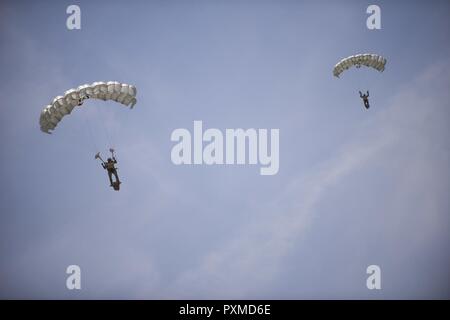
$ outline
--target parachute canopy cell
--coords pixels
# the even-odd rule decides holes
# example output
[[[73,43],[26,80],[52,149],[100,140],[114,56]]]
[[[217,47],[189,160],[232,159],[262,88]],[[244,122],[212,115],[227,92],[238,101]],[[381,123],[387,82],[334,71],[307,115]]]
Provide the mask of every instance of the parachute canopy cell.
[[[75,89],[71,89],[65,92],[63,96],[58,96],[54,98],[52,102],[41,111],[39,123],[41,131],[47,133],[51,133],[50,131],[54,130],[63,117],[71,113],[76,106],[81,106],[86,99],[91,99],[112,100],[122,104],[131,108],[133,108],[137,101],[136,98],[137,91],[135,86],[113,81],[108,82],[95,82],[91,84],[82,85]]]
[[[357,55],[353,55],[343,59],[336,64],[333,69],[333,76],[339,77],[341,73],[353,66],[360,67],[363,65],[367,67],[371,67],[381,72],[384,71],[387,60],[383,57],[379,55],[375,54],[359,54]]]

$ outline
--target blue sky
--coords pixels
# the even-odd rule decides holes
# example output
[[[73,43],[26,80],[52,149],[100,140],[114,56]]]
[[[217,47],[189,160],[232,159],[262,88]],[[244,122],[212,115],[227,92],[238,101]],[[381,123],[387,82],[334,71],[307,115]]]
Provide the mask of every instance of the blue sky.
[[[449,298],[449,180],[449,109],[450,59],[448,1],[343,1],[77,1],[82,15],[82,30],[70,31],[66,29],[67,1],[3,1],[0,5],[1,80],[0,139],[0,175],[3,184],[0,194],[0,298],[91,299],[101,298],[150,299],[263,298],[272,299],[333,298],[367,299],[420,298]],[[280,170],[276,176],[260,176],[258,166],[175,166],[170,159],[172,131],[178,128],[193,130],[193,120],[202,120],[204,128],[280,128]],[[88,101],[83,109],[70,114],[50,136],[39,131],[38,119],[41,109],[64,91],[88,82],[114,80],[136,85],[138,102],[132,111],[109,102]],[[364,52],[379,53],[388,59],[385,73],[365,69],[347,71],[339,80],[332,76],[333,65],[343,57]],[[106,152],[111,143],[116,148],[122,185],[120,193],[109,189],[106,173],[93,158],[96,151]],[[82,291],[68,291],[65,286],[67,265],[78,264],[82,271]],[[382,30],[366,29],[366,7],[372,3],[381,6]],[[366,289],[366,268],[373,263],[382,269],[382,290]],[[365,111],[357,91],[370,89],[371,110]]]

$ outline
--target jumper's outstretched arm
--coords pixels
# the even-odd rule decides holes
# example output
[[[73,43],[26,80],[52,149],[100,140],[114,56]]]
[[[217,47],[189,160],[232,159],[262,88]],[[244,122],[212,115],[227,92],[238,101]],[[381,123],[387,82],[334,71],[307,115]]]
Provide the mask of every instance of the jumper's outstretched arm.
[[[104,169],[105,167],[106,169],[105,165],[105,161],[101,158],[100,153],[99,151],[95,156],[95,159],[100,159],[102,163],[101,163]]]

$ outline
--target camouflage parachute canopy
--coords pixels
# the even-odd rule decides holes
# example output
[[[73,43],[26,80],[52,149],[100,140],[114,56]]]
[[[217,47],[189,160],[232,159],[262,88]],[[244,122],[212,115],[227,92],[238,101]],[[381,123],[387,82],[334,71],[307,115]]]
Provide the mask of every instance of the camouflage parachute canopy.
[[[136,96],[137,91],[134,86],[114,81],[108,82],[96,82],[79,86],[77,89],[71,89],[65,92],[63,96],[58,96],[53,99],[52,103],[48,105],[41,111],[40,120],[39,122],[41,131],[47,133],[51,133],[50,130],[54,130],[63,117],[71,113],[76,106],[81,106],[86,99],[91,99],[112,100],[122,104],[131,108],[133,108],[137,101]]]
[[[359,54],[357,55],[353,55],[349,57],[345,58],[340,61],[334,66],[333,73],[334,76],[339,77],[342,72],[348,69],[352,66],[356,66],[358,69],[362,65],[373,68],[381,72],[384,71],[387,60],[381,56],[376,54]]]

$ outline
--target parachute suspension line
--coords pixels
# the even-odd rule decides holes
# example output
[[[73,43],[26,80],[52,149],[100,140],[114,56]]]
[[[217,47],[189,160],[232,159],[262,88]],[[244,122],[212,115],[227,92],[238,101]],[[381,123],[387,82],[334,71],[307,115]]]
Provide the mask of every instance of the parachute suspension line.
[[[88,134],[89,135],[88,140],[90,140],[91,149],[92,148],[94,148],[94,151],[95,153],[101,151],[98,149],[98,145],[96,142],[95,136],[94,136],[91,125],[90,124],[87,119],[84,119],[84,123],[86,128],[86,130],[85,130]]]
[[[105,138],[107,145],[108,143],[107,149],[112,148],[114,148],[113,144],[115,141],[115,136],[112,135],[112,131],[114,128],[114,123],[111,124],[112,128],[110,126],[109,117],[108,119],[109,109],[107,112],[104,108],[108,106],[100,105],[102,106],[98,106],[98,111],[99,109],[100,117],[105,120],[104,121],[101,125],[102,129],[102,133]]]
[[[121,130],[124,130],[124,128],[130,128],[128,124],[130,117],[130,108],[125,108],[127,109],[123,109],[117,110],[118,114],[120,111],[120,119],[122,120],[119,124],[119,129],[122,128]],[[117,144],[119,143],[118,138],[119,137],[123,137],[119,134],[118,127],[114,125],[111,127],[111,131],[113,138],[113,142],[115,145],[111,145],[112,149],[116,149],[116,147],[120,147]],[[133,113],[132,111],[131,114]],[[130,130],[125,130],[128,131]]]
[[[101,126],[102,126],[103,133],[105,137],[106,141],[107,144],[108,142],[108,146],[110,149],[111,145],[111,135],[109,133],[109,120],[108,118],[104,118],[106,119],[105,123],[104,121]]]
[[[111,149],[115,149],[117,141],[117,138],[115,124],[113,121],[112,126],[113,127],[107,127],[107,131],[108,137],[107,136],[108,142],[108,149],[113,148]]]

